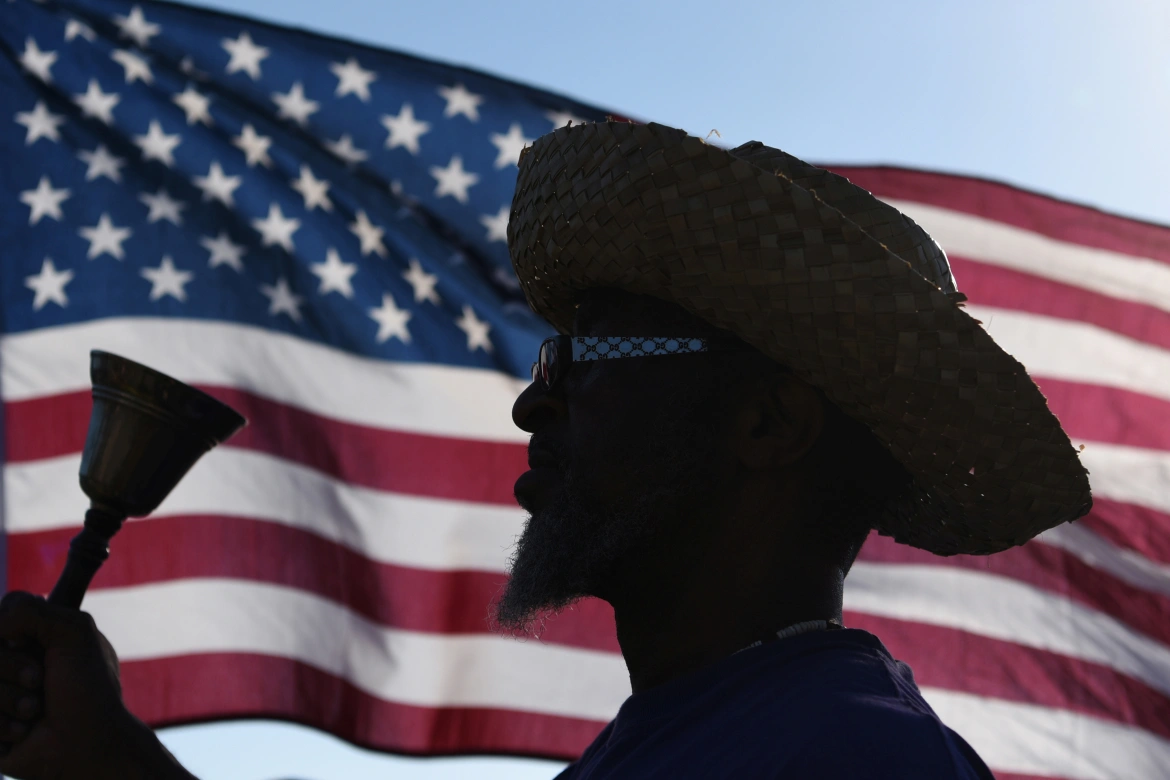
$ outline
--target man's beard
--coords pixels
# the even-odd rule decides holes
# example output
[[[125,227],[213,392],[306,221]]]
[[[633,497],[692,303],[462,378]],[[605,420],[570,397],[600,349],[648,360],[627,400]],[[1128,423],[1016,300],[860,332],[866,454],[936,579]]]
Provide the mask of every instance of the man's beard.
[[[711,395],[695,396],[683,391],[663,403],[656,412],[657,424],[650,430],[633,435],[609,451],[614,463],[621,464],[639,488],[616,505],[601,504],[565,460],[554,498],[532,511],[510,559],[510,579],[496,605],[495,617],[501,629],[512,634],[538,633],[543,620],[584,596],[605,595],[620,566],[645,555],[655,542],[681,525],[684,518],[710,502],[718,482],[711,468],[716,444],[714,415],[710,409]]]

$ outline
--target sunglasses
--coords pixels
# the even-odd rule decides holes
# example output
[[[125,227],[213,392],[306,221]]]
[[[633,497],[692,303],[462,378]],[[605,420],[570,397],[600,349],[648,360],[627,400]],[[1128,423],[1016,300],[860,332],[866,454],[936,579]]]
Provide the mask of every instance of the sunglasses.
[[[755,350],[747,346],[715,346],[704,338],[647,337],[576,337],[565,335],[558,335],[545,340],[540,346],[538,361],[531,365],[532,383],[540,382],[545,391],[552,390],[572,362],[633,357],[685,354],[704,352],[746,352]]]

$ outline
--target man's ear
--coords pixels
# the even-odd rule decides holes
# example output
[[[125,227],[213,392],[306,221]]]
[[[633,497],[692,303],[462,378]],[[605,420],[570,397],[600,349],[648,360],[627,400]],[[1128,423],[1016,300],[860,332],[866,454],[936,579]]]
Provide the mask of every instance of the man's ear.
[[[816,442],[824,425],[825,413],[824,402],[819,392],[812,386],[790,373],[784,372],[764,378],[759,378],[746,387],[738,399],[738,407],[733,417],[733,449],[742,463],[751,469],[766,469],[791,464],[800,460]]]

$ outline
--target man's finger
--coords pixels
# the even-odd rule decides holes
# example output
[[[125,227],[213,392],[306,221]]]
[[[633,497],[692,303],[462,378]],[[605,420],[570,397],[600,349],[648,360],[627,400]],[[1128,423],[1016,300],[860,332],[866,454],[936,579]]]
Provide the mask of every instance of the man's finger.
[[[4,721],[0,726],[0,740],[15,743],[22,739],[26,736],[31,729],[30,725],[20,720],[14,720],[0,719]]]
[[[0,719],[8,720],[13,719],[27,721],[33,720],[41,714],[42,710],[41,698],[39,694],[9,683],[0,682]]]
[[[0,682],[16,683],[30,689],[39,688],[42,680],[42,664],[38,655],[28,651],[14,651],[6,649],[0,649]]]

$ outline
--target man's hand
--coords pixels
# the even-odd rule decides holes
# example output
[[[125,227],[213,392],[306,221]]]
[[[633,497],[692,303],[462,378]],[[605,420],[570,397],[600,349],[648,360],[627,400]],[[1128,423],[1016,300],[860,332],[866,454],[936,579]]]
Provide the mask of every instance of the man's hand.
[[[0,602],[0,773],[27,780],[68,780],[72,778],[190,778],[158,742],[151,731],[127,710],[122,701],[116,653],[87,613],[48,604],[44,599],[21,592],[10,592]]]

